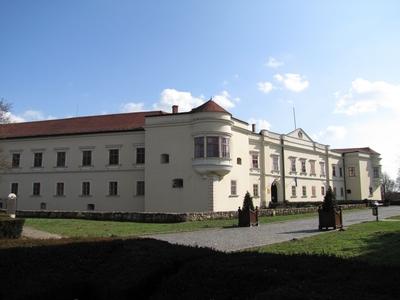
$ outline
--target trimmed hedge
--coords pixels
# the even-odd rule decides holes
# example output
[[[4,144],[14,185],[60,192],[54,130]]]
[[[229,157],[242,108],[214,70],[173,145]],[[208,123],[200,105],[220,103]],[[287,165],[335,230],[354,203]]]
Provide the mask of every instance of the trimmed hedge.
[[[25,220],[26,219],[14,219],[10,218],[6,215],[2,214],[0,214],[0,239],[5,238],[20,238]]]

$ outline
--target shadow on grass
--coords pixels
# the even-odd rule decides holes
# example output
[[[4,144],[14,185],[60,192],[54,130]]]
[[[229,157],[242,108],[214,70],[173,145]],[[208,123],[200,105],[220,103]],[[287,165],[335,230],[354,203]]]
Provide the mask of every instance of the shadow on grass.
[[[400,286],[396,283],[400,281],[400,267],[372,266],[368,264],[331,257],[298,255],[292,256],[246,252],[226,254],[208,249],[172,245],[161,241],[149,239],[115,239],[46,246],[13,248],[0,250],[0,282],[5,283],[0,290],[0,299],[167,299],[255,299],[327,299],[331,298],[376,299],[396,299],[400,294]]]
[[[304,233],[314,233],[321,232],[320,230],[316,229],[304,229],[302,230],[293,231],[281,232],[277,233],[280,234],[287,234]]]

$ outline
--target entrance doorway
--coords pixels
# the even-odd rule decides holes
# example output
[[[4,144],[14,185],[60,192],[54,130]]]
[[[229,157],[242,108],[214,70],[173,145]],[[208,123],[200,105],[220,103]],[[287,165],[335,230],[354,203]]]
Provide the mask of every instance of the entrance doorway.
[[[273,184],[272,182],[271,189],[271,202],[273,203],[277,203],[278,201],[278,191],[276,182],[274,182]]]

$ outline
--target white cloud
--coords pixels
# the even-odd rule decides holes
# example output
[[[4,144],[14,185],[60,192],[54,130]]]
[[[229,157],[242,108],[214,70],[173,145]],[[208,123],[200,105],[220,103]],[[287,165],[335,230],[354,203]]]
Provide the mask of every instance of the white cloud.
[[[266,93],[266,94],[272,91],[273,87],[272,83],[268,82],[260,82],[256,85],[258,85],[258,89],[264,93]]]
[[[301,92],[306,89],[309,85],[309,81],[303,76],[299,74],[291,73],[287,73],[283,75],[279,74],[274,75],[274,79],[279,82],[283,84],[288,90],[295,92]]]
[[[123,112],[136,112],[143,111],[144,109],[144,103],[140,102],[141,103],[129,102],[127,103],[123,103],[120,107],[120,111]]]
[[[391,84],[384,81],[378,81],[372,82],[361,78],[357,78],[352,82],[351,87],[346,94],[342,95],[340,93],[336,93],[335,95],[337,99],[335,111],[333,112],[350,115],[354,115],[363,113],[374,112],[381,108],[393,109],[400,112],[400,85]]]
[[[14,114],[9,112],[6,115],[12,123],[26,122],[33,121],[48,120],[55,119],[55,117],[51,115],[45,115],[43,112],[35,110],[26,110],[26,111],[19,115]]]
[[[265,65],[268,67],[273,68],[277,68],[285,64],[281,61],[279,61],[273,57],[269,57],[268,60],[268,61]]]
[[[205,98],[202,96],[197,97],[193,96],[190,92],[180,91],[173,89],[164,89],[161,93],[160,101],[152,105],[155,109],[159,109],[170,112],[172,105],[178,105],[181,112],[189,111],[193,108],[199,106],[205,102]],[[235,106],[235,102],[239,102],[241,100],[238,98],[232,98],[230,94],[226,91],[222,91],[221,93],[214,96],[213,99],[214,101],[226,109],[231,108]]]
[[[259,130],[265,129],[270,130],[271,126],[271,125],[267,120],[261,119],[251,118],[248,120],[249,126],[250,131],[251,129],[251,124],[256,124],[256,131],[261,131]]]
[[[313,135],[313,139],[314,139],[318,141],[319,139],[323,139],[327,140],[331,142],[339,142],[343,141],[347,134],[347,130],[345,127],[341,126],[336,126],[332,125],[330,126],[316,134]]]

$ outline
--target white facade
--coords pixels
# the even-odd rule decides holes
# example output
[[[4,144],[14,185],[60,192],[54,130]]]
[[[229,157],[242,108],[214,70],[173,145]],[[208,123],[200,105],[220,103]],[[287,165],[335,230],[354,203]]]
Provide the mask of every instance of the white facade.
[[[248,124],[233,117],[213,102],[210,101],[189,113],[160,114],[146,117],[142,127],[124,131],[96,132],[35,136],[8,135],[5,139],[1,137],[5,125],[1,125],[0,140],[3,159],[9,162],[10,167],[3,170],[0,176],[0,197],[4,198],[12,191],[18,193],[18,210],[75,210],[168,212],[223,211],[235,210],[241,205],[246,191],[253,195],[255,206],[266,206],[271,202],[321,201],[328,186],[333,186],[338,200],[381,199],[379,154],[361,149],[350,151],[331,151],[328,146],[313,142],[301,128],[287,134],[277,134],[263,129],[259,134],[248,129]],[[26,126],[22,123],[14,131],[23,130]]]

